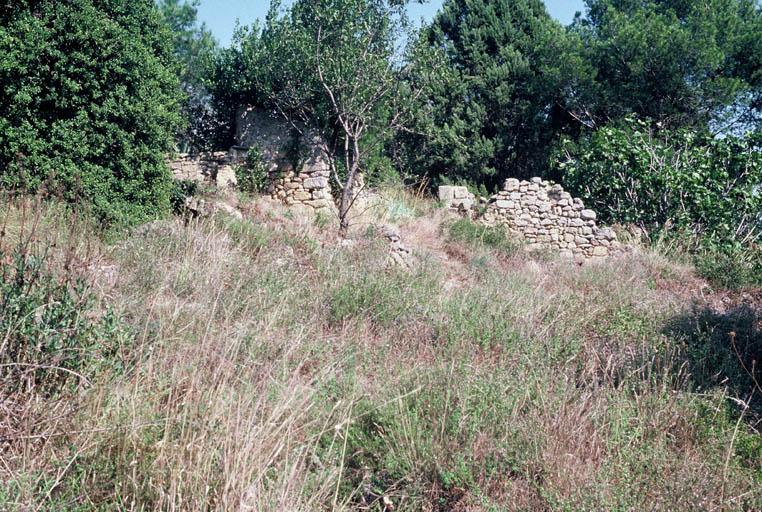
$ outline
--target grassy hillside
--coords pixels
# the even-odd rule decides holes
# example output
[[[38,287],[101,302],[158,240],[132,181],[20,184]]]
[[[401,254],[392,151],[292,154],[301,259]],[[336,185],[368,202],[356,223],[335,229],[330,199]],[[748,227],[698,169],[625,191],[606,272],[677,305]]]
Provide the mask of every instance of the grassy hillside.
[[[291,510],[473,510],[762,510],[762,454],[759,356],[762,352],[759,295],[712,291],[686,266],[643,248],[604,263],[581,267],[543,255],[531,259],[506,236],[451,219],[434,205],[399,195],[379,216],[400,226],[403,240],[417,256],[412,271],[388,265],[389,244],[371,223],[357,224],[354,245],[338,244],[330,218],[308,219],[258,203],[247,210],[244,219],[172,220],[148,224],[108,245],[56,207],[6,201],[0,263],[2,269],[0,447],[0,510]]]

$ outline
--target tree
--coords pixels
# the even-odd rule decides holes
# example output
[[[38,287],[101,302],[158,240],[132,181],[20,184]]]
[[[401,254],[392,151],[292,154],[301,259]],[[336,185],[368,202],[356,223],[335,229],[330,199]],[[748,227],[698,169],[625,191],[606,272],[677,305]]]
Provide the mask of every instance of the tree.
[[[0,186],[34,193],[45,189],[72,203],[88,200],[96,217],[108,224],[131,224],[168,212],[171,177],[163,157],[172,147],[173,137],[180,123],[179,108],[180,92],[172,64],[171,37],[151,0],[39,0],[17,2],[14,9],[0,9]]]
[[[423,111],[407,154],[415,157],[409,166],[441,179],[494,186],[509,176],[526,177],[546,174],[551,148],[561,133],[571,133],[579,127],[576,105],[579,100],[580,82],[588,79],[588,67],[582,58],[580,43],[574,34],[567,34],[559,23],[551,19],[541,0],[447,0],[424,35],[426,43],[445,60],[447,67],[427,85],[427,91],[419,104]]]
[[[178,67],[178,72],[182,88],[186,95],[183,105],[183,115],[186,123],[179,137],[179,144],[183,150],[208,150],[220,144],[220,134],[225,132],[225,120],[214,107],[209,89],[210,82],[214,74],[215,60],[218,50],[217,42],[204,24],[198,22],[198,8],[200,0],[185,1],[177,0],[158,0],[159,11],[172,32],[172,44]]]
[[[712,122],[716,132],[739,128],[742,132],[758,122],[762,103],[762,9],[755,0],[709,0],[700,2],[680,0],[587,0],[588,15],[575,21],[574,31],[580,34],[584,41],[588,60],[596,69],[595,101],[590,106],[599,125],[633,114],[653,120],[654,127],[670,128],[689,127],[706,130]]]
[[[358,179],[364,168],[368,154],[374,149],[368,142],[372,138],[384,140],[380,133],[393,129],[400,124],[406,112],[398,78],[403,68],[398,46],[408,27],[405,12],[405,1],[395,0],[297,0],[285,14],[281,11],[279,2],[273,1],[264,27],[260,33],[257,29],[242,32],[237,64],[245,68],[242,88],[249,90],[250,102],[268,106],[290,121],[295,130],[302,132],[305,126],[317,129],[326,155],[332,164],[334,181],[340,186],[339,212],[340,230],[344,235],[349,227],[349,212],[357,195]],[[236,66],[236,57],[228,55],[225,61],[228,68]]]

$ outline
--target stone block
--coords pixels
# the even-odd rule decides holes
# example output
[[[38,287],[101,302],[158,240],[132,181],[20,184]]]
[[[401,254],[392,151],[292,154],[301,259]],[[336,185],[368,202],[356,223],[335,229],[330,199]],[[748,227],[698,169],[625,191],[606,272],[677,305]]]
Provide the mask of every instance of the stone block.
[[[328,179],[324,177],[315,177],[304,180],[303,184],[304,188],[309,189],[307,190],[323,189],[328,187],[329,183]]]
[[[583,209],[580,213],[581,218],[586,221],[593,221],[597,219],[596,213],[592,210],[587,209]]]
[[[441,201],[449,202],[451,200],[455,198],[454,189],[457,187],[451,186],[440,186],[438,189],[438,196]]]
[[[504,186],[503,187],[505,191],[511,192],[515,191],[519,189],[520,184],[519,180],[518,180],[514,178],[509,178],[504,182]]]

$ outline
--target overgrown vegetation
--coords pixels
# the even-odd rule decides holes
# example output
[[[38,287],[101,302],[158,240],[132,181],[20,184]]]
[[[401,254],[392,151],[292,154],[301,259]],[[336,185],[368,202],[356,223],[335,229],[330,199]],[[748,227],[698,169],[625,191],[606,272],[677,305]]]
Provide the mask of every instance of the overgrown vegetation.
[[[396,510],[762,510],[762,332],[761,186],[762,8],[755,0],[586,0],[587,11],[566,28],[550,18],[541,0],[445,0],[441,11],[419,30],[406,19],[407,0],[272,0],[265,23],[239,29],[230,48],[220,49],[197,16],[197,0],[21,0],[0,4],[0,189],[0,259],[0,510],[247,510]],[[258,199],[268,176],[259,147],[235,173],[241,190],[233,217],[224,191],[214,191],[216,216],[165,217],[185,210],[188,197],[209,192],[192,181],[172,181],[164,160],[173,149],[196,151],[229,147],[239,107],[264,108],[288,121],[295,135],[285,152],[298,171],[303,143],[317,143],[331,162],[331,183],[340,187],[338,217],[322,212],[312,218]],[[605,261],[583,266],[528,252],[506,230],[450,218],[426,193],[439,183],[462,183],[486,196],[507,177],[551,176],[585,199],[607,223],[621,223],[635,247]],[[350,215],[361,176],[388,187]],[[405,270],[389,263],[402,252]]]
[[[451,228],[471,262],[457,269],[458,287],[444,285],[454,275],[422,260],[410,274],[385,267],[386,247],[370,239],[346,250],[319,241],[326,235],[312,223],[284,223],[265,214],[256,220],[167,221],[148,225],[111,248],[90,246],[91,259],[106,253],[119,271],[114,287],[90,288],[137,335],[129,349],[130,371],[106,371],[35,409],[40,394],[15,395],[3,426],[0,509],[19,510],[33,506],[42,510],[166,509],[339,510],[447,510],[756,509],[762,506],[759,423],[759,309],[742,306],[720,313],[691,308],[681,286],[693,279],[689,272],[648,251],[583,269],[559,261],[535,263],[522,254],[492,252],[492,238],[464,224]],[[38,237],[57,236],[55,211],[42,215]],[[66,269],[58,264],[63,249],[53,248],[45,257],[54,278]],[[6,336],[20,340],[28,324],[4,323]],[[97,266],[87,266],[80,278],[91,283],[104,278]],[[57,284],[48,288],[56,299],[67,296]],[[21,213],[12,205],[9,234]],[[39,444],[34,437],[43,431],[48,441]]]
[[[696,254],[699,269],[708,277],[726,287],[740,287],[762,283],[758,269],[762,268],[758,244],[762,219],[762,155],[759,135],[717,138],[687,130],[654,132],[646,122],[630,119],[621,128],[603,127],[577,146],[569,143],[560,164],[567,184],[599,212],[603,220],[640,226],[653,237],[666,236],[678,238],[683,247]]]
[[[515,255],[520,248],[520,243],[515,239],[510,237],[507,231],[501,226],[495,227],[491,227],[476,223],[464,218],[453,222],[448,228],[448,233],[450,240],[466,243],[476,247],[486,247],[495,249],[502,253],[509,255]]]
[[[242,191],[248,193],[260,193],[265,191],[267,183],[268,173],[261,149],[256,146],[248,149],[245,162],[236,166],[235,172],[238,188]]]

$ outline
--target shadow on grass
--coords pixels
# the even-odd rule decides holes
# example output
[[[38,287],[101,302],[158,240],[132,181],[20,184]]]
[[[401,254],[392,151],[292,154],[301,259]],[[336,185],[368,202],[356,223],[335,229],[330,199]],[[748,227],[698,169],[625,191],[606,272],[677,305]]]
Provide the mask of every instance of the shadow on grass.
[[[758,421],[762,418],[762,332],[762,312],[749,305],[744,304],[732,308],[724,312],[719,312],[707,307],[695,308],[691,313],[673,319],[665,328],[665,334],[680,340],[683,346],[683,352],[689,366],[692,381],[697,391],[706,390],[719,387],[727,388],[730,395],[749,403],[749,415]]]

